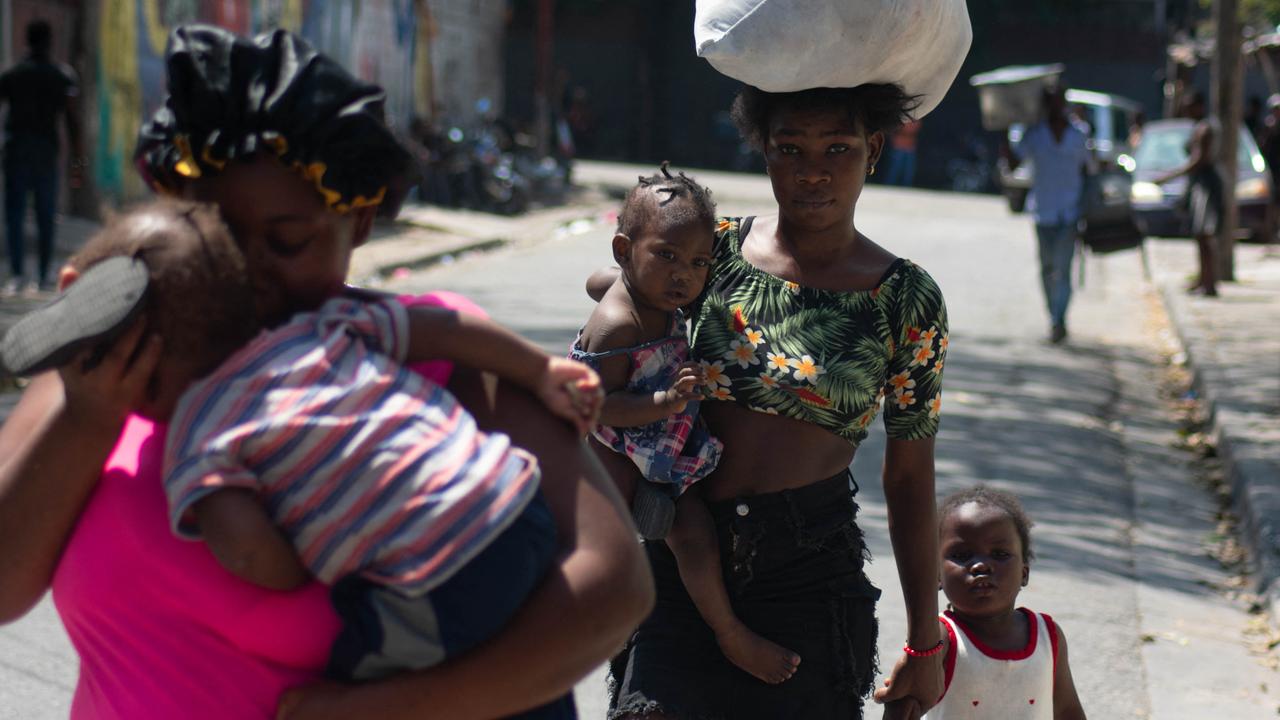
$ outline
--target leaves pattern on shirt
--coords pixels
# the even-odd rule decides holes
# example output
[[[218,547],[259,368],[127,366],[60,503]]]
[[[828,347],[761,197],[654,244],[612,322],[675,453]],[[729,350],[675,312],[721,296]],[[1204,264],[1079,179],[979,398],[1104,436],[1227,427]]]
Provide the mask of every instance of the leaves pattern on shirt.
[[[863,439],[881,404],[888,437],[904,439],[928,438],[937,433],[941,403],[941,374],[949,341],[945,303],[938,285],[925,271],[907,260],[898,261],[882,283],[872,290],[840,292],[807,288],[765,273],[746,262],[740,252],[740,219],[723,219],[718,226],[715,262],[703,297],[693,316],[692,352],[708,372],[705,398],[734,400],[751,409],[814,423],[856,445]]]

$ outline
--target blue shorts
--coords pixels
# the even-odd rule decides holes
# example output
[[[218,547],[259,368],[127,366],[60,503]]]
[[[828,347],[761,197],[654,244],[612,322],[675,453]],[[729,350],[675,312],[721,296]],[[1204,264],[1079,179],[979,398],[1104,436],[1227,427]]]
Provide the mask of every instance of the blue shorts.
[[[471,648],[499,632],[538,585],[554,561],[557,547],[555,526],[540,490],[508,529],[445,582],[425,595],[413,597],[355,574],[342,579],[332,589],[331,599],[344,625],[333,646],[327,671],[329,677],[345,681],[373,680],[403,671],[434,666]],[[519,718],[568,720],[578,717],[570,694],[550,704],[522,714]]]

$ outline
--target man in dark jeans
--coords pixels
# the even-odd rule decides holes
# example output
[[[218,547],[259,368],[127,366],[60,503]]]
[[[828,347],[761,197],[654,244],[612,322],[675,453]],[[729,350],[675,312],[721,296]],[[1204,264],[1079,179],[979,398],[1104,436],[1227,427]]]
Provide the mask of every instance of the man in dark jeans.
[[[1034,216],[1039,247],[1042,282],[1051,322],[1050,341],[1055,344],[1063,342],[1067,337],[1066,316],[1071,294],[1071,270],[1077,238],[1077,229],[1085,175],[1094,172],[1094,162],[1087,144],[1087,128],[1082,128],[1071,121],[1063,88],[1046,89],[1043,97],[1044,109],[1043,120],[1027,129],[1016,146],[1010,147],[1005,143],[1001,149],[1013,171],[1025,158],[1034,160],[1034,173],[1027,208]]]
[[[26,36],[29,52],[26,58],[0,76],[0,101],[9,103],[4,131],[5,225],[10,276],[3,289],[3,295],[12,295],[22,290],[51,289],[54,278],[50,275],[54,238],[54,215],[57,197],[59,145],[57,123],[59,114],[63,116],[74,155],[72,162],[73,174],[79,173],[84,165],[74,101],[78,93],[74,71],[51,60],[52,28],[46,21],[38,20],[27,25]],[[38,231],[38,264],[36,276],[27,283],[24,271],[25,258],[24,223],[28,196],[35,196],[35,208]]]

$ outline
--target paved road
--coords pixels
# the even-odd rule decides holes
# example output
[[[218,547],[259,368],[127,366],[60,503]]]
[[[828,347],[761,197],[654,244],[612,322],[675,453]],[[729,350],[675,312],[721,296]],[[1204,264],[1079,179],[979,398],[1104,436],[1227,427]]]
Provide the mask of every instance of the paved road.
[[[1057,617],[1071,640],[1072,667],[1091,718],[1256,718],[1275,716],[1280,678],[1247,654],[1244,633],[1250,620],[1243,607],[1213,589],[1228,577],[1205,557],[1202,545],[1212,532],[1213,504],[1191,483],[1186,456],[1170,447],[1176,436],[1157,390],[1161,323],[1156,302],[1146,290],[1137,251],[1092,259],[1072,317],[1073,340],[1065,347],[1048,346],[1029,220],[1008,216],[997,199],[872,189],[862,203],[859,226],[866,234],[929,269],[947,293],[953,332],[938,453],[939,489],[942,494],[983,480],[1019,493],[1037,525],[1033,531],[1037,557],[1023,603]],[[478,258],[423,273],[395,286],[403,290],[454,289],[470,295],[498,318],[557,353],[564,350],[591,309],[581,285],[588,272],[609,262],[608,228],[602,223],[594,229],[505,254]],[[853,467],[861,486],[862,518],[873,553],[872,580],[883,589],[881,655],[889,664],[905,632],[878,477],[884,435],[878,431],[861,447]],[[727,214],[767,209],[768,186],[758,180],[732,179],[712,186]],[[603,681],[598,673],[578,688],[584,719],[603,718]]]
[[[1073,672],[1089,717],[1183,719],[1275,717],[1280,677],[1247,652],[1245,632],[1251,620],[1241,603],[1218,590],[1229,578],[1206,557],[1203,546],[1214,530],[1212,502],[1191,481],[1187,456],[1171,448],[1175,429],[1157,392],[1161,343],[1168,343],[1154,298],[1146,291],[1137,252],[1092,259],[1071,318],[1073,338],[1065,348],[1047,346],[1029,221],[1007,216],[999,200],[873,188],[865,196],[858,224],[866,234],[932,271],[947,294],[953,329],[938,459],[940,493],[985,480],[1021,495],[1037,525],[1033,532],[1037,555],[1023,603],[1057,617],[1070,637]],[[431,269],[395,283],[396,290],[454,289],[468,294],[500,319],[555,352],[563,352],[591,308],[580,287],[588,272],[609,262],[608,229],[604,221],[536,243]],[[26,620],[0,630],[0,718],[65,718],[76,663],[46,602]],[[854,468],[861,485],[862,519],[873,554],[872,580],[883,589],[881,653],[888,665],[905,633],[878,476],[884,436],[878,429],[859,451]],[[761,180],[734,178],[712,184],[725,213],[767,210],[768,188]],[[603,719],[603,676],[597,673],[578,687],[584,719]]]

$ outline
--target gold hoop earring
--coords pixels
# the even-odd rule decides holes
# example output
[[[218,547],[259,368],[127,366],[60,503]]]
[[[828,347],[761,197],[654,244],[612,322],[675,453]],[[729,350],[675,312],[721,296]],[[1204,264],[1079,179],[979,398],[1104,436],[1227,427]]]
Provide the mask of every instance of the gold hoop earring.
[[[868,176],[872,176],[874,175],[876,170],[876,165],[872,164],[869,169],[867,173]]]

